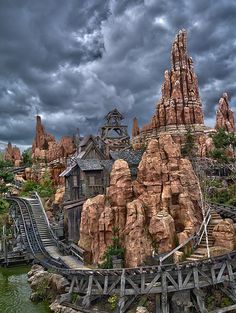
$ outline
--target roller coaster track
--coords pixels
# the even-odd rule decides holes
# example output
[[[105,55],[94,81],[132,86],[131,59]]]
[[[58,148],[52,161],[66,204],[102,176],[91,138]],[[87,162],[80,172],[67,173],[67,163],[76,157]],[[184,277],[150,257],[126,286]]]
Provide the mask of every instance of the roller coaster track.
[[[52,259],[45,249],[34,221],[31,208],[29,202],[25,199],[13,197],[9,200],[19,207],[21,213],[25,239],[32,254],[42,265],[55,271],[67,277],[70,282],[70,286],[66,294],[62,296],[62,301],[69,302],[73,292],[82,295],[76,303],[78,307],[88,308],[93,300],[102,296],[119,295],[119,302],[117,312],[124,313],[137,296],[143,295],[154,294],[159,297],[160,313],[169,313],[168,300],[169,295],[175,292],[187,290],[193,290],[197,296],[197,291],[204,287],[219,285],[223,283],[227,283],[229,288],[233,287],[236,277],[236,250],[228,254],[217,257],[213,257],[195,262],[186,262],[175,264],[169,264],[153,266],[146,266],[134,268],[116,269],[82,269],[78,270],[68,269],[56,260]],[[236,208],[210,203],[210,207],[224,217],[229,217],[236,220]],[[234,294],[231,289],[232,299]],[[203,310],[202,312],[208,312]]]
[[[219,286],[230,297],[234,304],[226,309],[213,312],[217,313],[227,312],[236,308],[236,250],[230,253],[221,256],[208,258],[192,262],[185,262],[174,264],[164,264],[152,266],[143,266],[135,268],[113,269],[74,269],[63,267],[63,264],[57,264],[46,252],[45,246],[37,229],[32,212],[32,207],[33,203],[21,198],[10,198],[10,201],[20,207],[25,236],[29,249],[37,260],[44,266],[52,269],[56,272],[67,277],[70,283],[67,293],[61,296],[61,302],[65,303],[69,306],[72,299],[72,295],[77,294],[81,295],[77,299],[74,305],[80,308],[81,311],[88,309],[92,301],[98,298],[110,296],[116,294],[119,299],[117,313],[122,313],[126,312],[130,305],[138,296],[152,294],[156,296],[157,313],[170,313],[169,303],[170,296],[174,293],[188,290],[194,295],[196,304],[197,312],[206,313],[208,312],[205,307],[201,295],[201,289],[210,286]],[[224,218],[232,218],[236,223],[236,208],[231,206],[226,206],[221,204],[207,203],[206,205],[214,212],[216,212]]]
[[[16,205],[19,210],[21,216],[21,220],[20,229],[24,244],[27,248],[28,252],[32,254],[33,258],[48,267],[53,266],[60,268],[64,266],[63,263],[51,257],[45,249],[45,245],[39,233],[38,227],[37,227],[35,219],[32,212],[32,209],[28,201],[22,198],[12,197],[8,199],[12,205]]]

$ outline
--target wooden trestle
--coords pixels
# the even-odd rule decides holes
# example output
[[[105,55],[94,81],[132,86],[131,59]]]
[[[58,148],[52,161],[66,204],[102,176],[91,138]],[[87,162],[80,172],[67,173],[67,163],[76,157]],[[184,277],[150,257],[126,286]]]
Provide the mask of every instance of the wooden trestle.
[[[229,289],[231,289],[230,293],[234,294],[234,286],[236,275],[236,251],[228,255],[213,259],[209,259],[199,262],[191,264],[187,263],[157,267],[144,267],[132,269],[114,270],[72,271],[60,271],[68,277],[71,282],[70,288],[68,290],[68,295],[67,300],[70,300],[72,293],[84,295],[82,303],[77,303],[88,309],[92,300],[102,296],[118,295],[119,299],[118,308],[117,312],[122,313],[126,311],[130,304],[137,296],[142,295],[155,294],[159,296],[160,313],[165,313],[169,312],[168,303],[168,294],[186,290],[193,290],[197,298],[201,297],[197,291],[206,286],[212,286],[228,282]]]
[[[59,266],[55,262],[49,260],[50,256],[45,254],[44,260],[37,260],[44,266],[52,269],[68,278],[70,282],[70,286],[66,291],[68,292],[61,296],[61,303],[67,303],[71,301],[74,294],[78,294],[79,296],[74,305],[85,309],[89,308],[92,301],[98,298],[117,295],[119,299],[117,313],[122,313],[126,312],[130,305],[139,295],[156,295],[156,312],[161,313],[169,313],[170,296],[174,293],[189,290],[194,295],[196,304],[198,311],[207,313],[201,294],[201,289],[208,286],[214,286],[219,285],[223,292],[232,299],[236,305],[236,250],[231,253],[218,257],[202,260],[195,262],[187,262],[176,264],[120,269],[97,269],[93,270],[83,269],[69,269],[65,267]],[[236,218],[236,209],[225,207],[221,205],[210,204],[220,215],[227,217]],[[213,313],[218,313],[227,312],[226,308],[219,311]],[[46,256],[49,259],[45,262]]]

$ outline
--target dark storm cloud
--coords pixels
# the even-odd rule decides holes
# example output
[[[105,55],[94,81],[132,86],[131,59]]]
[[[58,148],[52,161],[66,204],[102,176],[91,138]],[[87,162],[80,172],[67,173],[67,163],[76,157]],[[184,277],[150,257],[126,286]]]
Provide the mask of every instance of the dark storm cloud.
[[[46,128],[58,137],[65,134],[73,134],[79,126],[81,133],[96,133],[104,115],[111,109],[116,106],[125,114],[129,123],[135,115],[139,118],[140,124],[148,121],[155,109],[155,105],[159,98],[165,68],[170,68],[170,54],[171,44],[177,31],[182,28],[187,28],[189,35],[189,54],[193,57],[196,71],[198,75],[200,91],[205,109],[206,122],[212,123],[216,104],[223,91],[229,91],[234,110],[236,105],[236,70],[235,66],[236,38],[234,27],[236,15],[236,5],[235,1],[171,0],[106,0],[72,0],[68,1],[60,0],[11,0],[0,0],[0,110],[0,141],[10,141],[21,145],[30,144],[34,135],[34,115],[38,112],[42,115]]]

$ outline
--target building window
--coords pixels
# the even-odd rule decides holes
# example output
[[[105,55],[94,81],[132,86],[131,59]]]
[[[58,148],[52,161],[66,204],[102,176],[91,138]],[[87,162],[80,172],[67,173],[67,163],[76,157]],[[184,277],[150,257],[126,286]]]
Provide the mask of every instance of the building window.
[[[89,176],[89,184],[90,186],[94,186],[95,184],[95,177],[93,176]]]
[[[78,179],[76,175],[74,175],[73,178],[73,185],[74,187],[78,187]]]

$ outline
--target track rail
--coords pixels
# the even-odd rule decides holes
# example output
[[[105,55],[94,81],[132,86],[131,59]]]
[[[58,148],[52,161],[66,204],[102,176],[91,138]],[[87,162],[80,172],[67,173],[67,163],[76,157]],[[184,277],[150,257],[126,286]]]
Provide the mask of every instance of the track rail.
[[[31,208],[27,200],[20,198],[16,197],[12,197],[8,199],[8,200],[16,204],[19,209],[21,216],[24,231],[22,235],[25,237],[28,249],[32,254],[35,260],[48,267],[52,266],[53,267],[59,268],[63,267],[63,264],[57,260],[52,258],[45,249],[43,243],[40,238],[36,223],[33,216]]]
[[[236,251],[218,257],[214,257],[194,262],[186,262],[175,264],[168,264],[153,266],[146,266],[134,268],[114,269],[84,269],[76,270],[67,268],[53,258],[47,253],[39,236],[37,228],[33,218],[32,210],[28,201],[20,198],[10,198],[11,202],[17,204],[20,210],[25,233],[29,248],[37,262],[41,263],[44,267],[52,269],[56,272],[67,277],[70,282],[70,287],[65,299],[69,302],[73,292],[84,296],[80,298],[80,305],[85,308],[89,307],[90,303],[94,298],[116,294],[119,298],[118,312],[122,313],[125,312],[129,304],[139,295],[155,294],[160,295],[163,308],[167,302],[168,294],[179,291],[200,289],[204,287],[211,286],[228,282],[232,283],[236,281]],[[228,207],[220,204],[208,203],[209,207],[225,217],[236,218],[236,208],[232,207]]]
[[[226,261],[230,262],[234,261],[236,264],[236,250],[228,254],[216,257],[212,257],[208,259],[200,260],[195,262],[187,263],[186,262],[175,264],[168,264],[152,266],[145,266],[133,268],[117,269],[95,269],[91,270],[85,269],[76,270],[63,268],[57,268],[57,266],[50,265],[53,269],[63,274],[68,276],[75,275],[87,276],[91,275],[104,277],[105,276],[112,276],[116,277],[123,274],[125,272],[128,276],[132,275],[136,276],[142,272],[147,274],[158,273],[165,271],[171,272],[175,272],[180,270],[184,270],[193,266],[208,268],[210,266],[214,264],[219,263]],[[33,226],[33,221],[27,202],[23,199],[15,198],[10,198],[10,201],[16,202],[21,209],[21,215],[23,215],[22,204],[24,205],[24,210],[27,210],[27,213],[30,217]],[[210,206],[217,211],[225,214],[228,212],[232,219],[232,211],[225,206],[220,205],[211,203]],[[26,223],[24,217],[23,220],[24,228],[26,231],[27,239],[31,250],[35,255],[37,251],[32,247],[32,240],[30,240]],[[42,243],[38,238],[38,231],[33,227],[33,232],[41,252],[45,254],[45,250]],[[234,206],[234,214],[236,219],[236,209]]]

